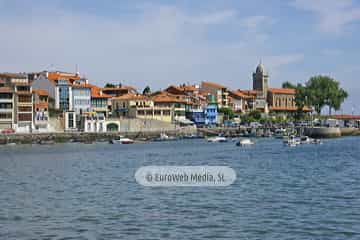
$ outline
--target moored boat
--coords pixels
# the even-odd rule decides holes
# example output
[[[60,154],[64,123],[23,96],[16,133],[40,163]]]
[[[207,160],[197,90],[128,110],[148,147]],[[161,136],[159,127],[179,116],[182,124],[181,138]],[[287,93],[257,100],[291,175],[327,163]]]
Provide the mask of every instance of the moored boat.
[[[159,137],[154,140],[155,141],[169,141],[176,140],[176,138],[172,136],[168,136],[167,134],[163,133],[161,133]]]
[[[111,141],[112,144],[133,144],[134,142],[135,141],[129,138],[126,138],[122,136],[119,137],[119,138],[112,140]]]
[[[227,138],[225,137],[219,136],[215,136],[217,137],[212,137],[207,139],[208,142],[227,142]]]
[[[253,145],[256,143],[250,139],[243,139],[239,141],[235,144],[238,146],[246,146]]]
[[[288,138],[284,140],[284,144],[287,146],[294,147],[301,144],[301,139],[294,136],[289,136]]]

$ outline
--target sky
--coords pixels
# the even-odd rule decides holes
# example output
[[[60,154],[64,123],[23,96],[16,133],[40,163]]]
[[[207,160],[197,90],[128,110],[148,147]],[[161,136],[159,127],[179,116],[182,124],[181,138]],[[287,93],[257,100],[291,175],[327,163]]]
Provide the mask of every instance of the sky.
[[[154,90],[165,88],[169,85],[186,83],[195,84],[204,81],[218,82],[232,89],[250,89],[252,85],[252,73],[261,60],[270,76],[270,87],[280,87],[282,82],[304,83],[312,76],[321,74],[330,76],[340,81],[341,85],[350,95],[338,113],[351,113],[360,114],[360,67],[359,63],[360,49],[360,0],[219,0],[197,1],[190,0],[176,1],[155,0],[151,1],[113,0],[92,1],[84,0],[0,0],[0,72],[31,72],[47,70],[56,70],[75,72],[76,68],[94,84],[103,85],[108,82],[132,85],[141,90],[148,84]]]

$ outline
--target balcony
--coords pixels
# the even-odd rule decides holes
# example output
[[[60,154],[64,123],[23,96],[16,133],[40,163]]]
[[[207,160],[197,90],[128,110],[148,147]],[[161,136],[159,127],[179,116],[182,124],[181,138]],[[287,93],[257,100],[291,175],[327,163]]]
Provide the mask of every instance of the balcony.
[[[11,113],[4,112],[0,112],[0,122],[5,122],[5,121],[7,122],[12,121],[12,113],[10,112]]]
[[[18,122],[32,122],[32,113],[19,113],[18,116]]]

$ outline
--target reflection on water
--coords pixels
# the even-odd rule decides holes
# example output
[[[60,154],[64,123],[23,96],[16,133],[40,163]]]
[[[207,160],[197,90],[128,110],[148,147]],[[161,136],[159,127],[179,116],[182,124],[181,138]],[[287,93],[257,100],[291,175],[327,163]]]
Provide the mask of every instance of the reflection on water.
[[[284,147],[279,140],[258,140],[255,146],[248,148],[238,148],[233,142],[225,143],[208,143],[203,140],[189,140],[177,142],[161,142],[137,145],[83,144],[64,144],[48,146],[24,146],[0,147],[0,239],[181,239],[360,239],[360,138],[342,138],[344,139],[327,140],[324,145],[312,145],[290,148]],[[176,187],[170,188],[151,188],[138,185],[133,177],[135,172],[139,167],[148,165],[228,165],[237,172],[237,180],[233,185],[223,188]]]

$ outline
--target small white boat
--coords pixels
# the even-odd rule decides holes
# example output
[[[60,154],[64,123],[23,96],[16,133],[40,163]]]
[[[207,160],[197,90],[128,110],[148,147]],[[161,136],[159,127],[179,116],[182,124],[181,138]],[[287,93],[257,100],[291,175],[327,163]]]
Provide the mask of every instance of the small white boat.
[[[294,147],[301,144],[301,142],[300,138],[296,138],[295,136],[290,136],[288,139],[284,140],[284,144],[291,147]]]
[[[280,139],[284,138],[285,135],[286,137],[286,129],[282,129],[282,128],[280,129],[276,129],[275,134],[274,132],[274,137]]]
[[[322,141],[319,139],[317,139],[311,138],[307,136],[303,136],[299,139],[301,140],[301,144],[322,144]]]
[[[212,137],[207,139],[208,142],[227,142],[227,139],[224,137],[218,136],[216,137]]]
[[[176,140],[176,138],[172,136],[168,136],[167,134],[163,133],[161,133],[159,137],[154,140],[157,141],[169,141]]]
[[[314,140],[316,139],[313,139],[307,136],[303,136],[300,138],[301,144],[310,144],[314,143]]]
[[[134,142],[135,141],[129,138],[126,138],[122,136],[121,136],[117,139],[115,139],[110,142],[113,144],[133,144]]]
[[[323,142],[319,139],[313,139],[313,142],[311,143],[316,144],[323,144]]]
[[[239,141],[235,144],[238,146],[244,146],[253,145],[256,143],[254,142],[249,139],[243,139]]]

